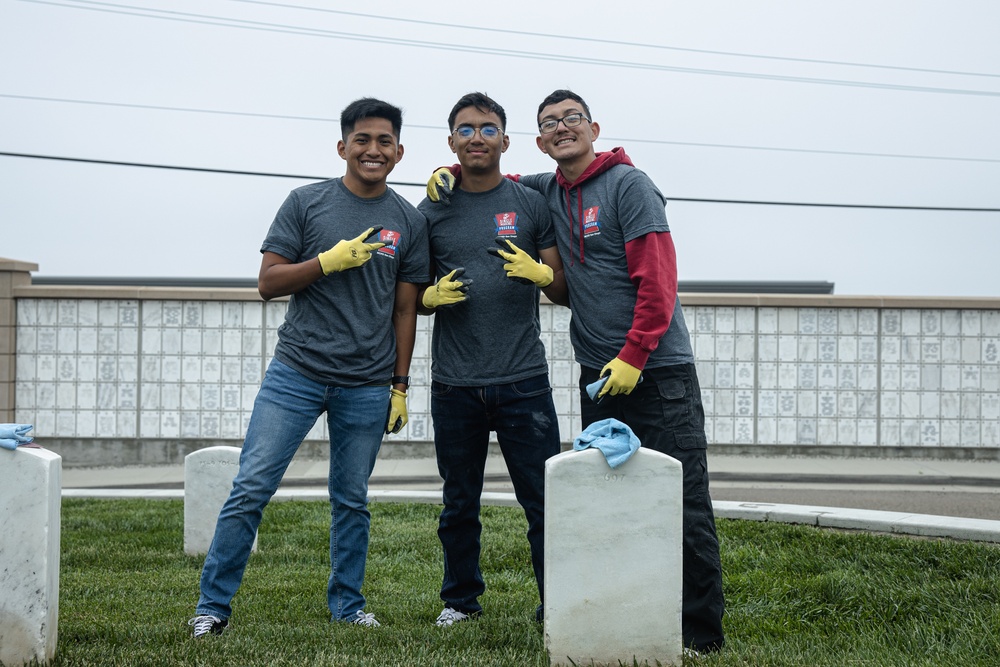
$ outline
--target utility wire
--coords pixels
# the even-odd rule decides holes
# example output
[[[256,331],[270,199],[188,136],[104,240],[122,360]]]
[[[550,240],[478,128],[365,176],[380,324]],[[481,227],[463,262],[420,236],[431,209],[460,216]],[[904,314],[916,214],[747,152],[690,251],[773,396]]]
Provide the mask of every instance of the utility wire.
[[[127,162],[8,152],[0,152],[0,156],[5,157],[62,161],[117,166],[175,170],[209,173],[285,178],[305,180],[328,180],[330,176],[319,176],[204,168],[147,163]],[[710,198],[688,198],[666,196],[667,201],[675,201],[724,204],[812,207],[895,210],[966,212],[1000,212],[999,208],[910,206],[850,204],[751,200],[737,200]],[[387,181],[388,185],[425,188],[427,183],[395,181]]]
[[[952,161],[988,163],[1000,163],[1000,159],[868,152],[744,145],[633,138],[611,137],[602,137],[606,141],[633,144],[673,145],[693,147],[750,150],[848,156]],[[0,98],[127,108],[162,111],[226,115],[274,119],[333,123],[340,122],[336,118],[219,110],[151,105],[10,94],[0,92]],[[441,131],[443,126],[412,124],[407,123],[405,128]],[[537,133],[529,132],[509,131],[509,135],[529,136],[534,137]]]
[[[1000,97],[1000,91],[947,88],[793,76],[662,65],[658,64],[525,51],[482,46],[473,46],[325,30],[268,22],[247,20],[168,10],[150,9],[120,4],[87,0],[75,0],[73,5],[49,0],[20,0],[27,2],[124,15],[281,33],[285,33],[440,50],[483,54],[534,60],[540,60],[622,68],[756,79],[787,82],[855,87],[921,93]]]
[[[408,18],[385,16],[365,13],[260,0],[229,0],[234,2],[349,16],[409,24],[433,26],[461,30],[477,31],[543,38],[547,39],[580,42],[589,45],[596,43],[670,51],[766,60],[892,70],[951,75],[1000,78],[1000,74],[902,66],[796,57],[755,54],[683,47],[600,38],[592,36],[582,37],[571,35],[547,33],[448,23]]]

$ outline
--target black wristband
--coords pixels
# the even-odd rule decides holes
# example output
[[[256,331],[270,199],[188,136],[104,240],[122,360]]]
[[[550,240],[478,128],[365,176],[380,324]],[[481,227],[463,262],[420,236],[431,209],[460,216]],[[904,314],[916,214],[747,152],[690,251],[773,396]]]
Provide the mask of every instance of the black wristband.
[[[396,384],[403,384],[408,387],[410,383],[410,376],[393,376],[391,379],[391,384],[395,385]]]

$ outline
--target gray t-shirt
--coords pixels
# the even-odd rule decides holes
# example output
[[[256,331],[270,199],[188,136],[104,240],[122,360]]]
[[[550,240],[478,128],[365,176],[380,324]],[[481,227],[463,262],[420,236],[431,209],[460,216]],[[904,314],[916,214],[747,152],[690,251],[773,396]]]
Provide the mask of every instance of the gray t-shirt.
[[[291,297],[285,321],[279,329],[275,357],[317,382],[349,387],[389,381],[395,366],[395,338],[392,320],[396,282],[423,284],[430,278],[426,220],[412,205],[390,189],[377,198],[365,199],[352,194],[338,178],[297,188],[291,192],[279,210],[261,247],[261,252],[273,252],[295,263],[315,258],[341,240],[354,238],[372,226],[383,225],[378,240],[386,243],[363,266],[325,276]]]
[[[569,199],[553,173],[520,176],[520,182],[544,195],[552,214],[560,254],[564,267],[572,313],[570,331],[577,361],[584,366],[600,369],[621,351],[633,321],[637,291],[629,276],[625,244],[648,233],[669,231],[665,211],[665,198],[645,173],[631,166],[617,165],[571,189]],[[679,299],[674,302],[671,323],[648,360],[646,368],[692,363],[694,359],[690,339]]]
[[[450,206],[434,204],[425,199],[418,207],[428,218],[431,249],[438,279],[459,267],[466,268],[462,279],[472,279],[466,301],[436,309],[432,340],[432,376],[435,381],[457,386],[481,386],[510,383],[548,372],[544,347],[539,337],[539,288],[509,279],[503,269],[504,260],[485,252],[490,248],[499,248],[494,239],[506,238],[537,260],[540,250],[555,246],[555,239],[545,200],[537,193],[505,178],[500,185],[488,192],[474,193],[458,190],[453,194]]]

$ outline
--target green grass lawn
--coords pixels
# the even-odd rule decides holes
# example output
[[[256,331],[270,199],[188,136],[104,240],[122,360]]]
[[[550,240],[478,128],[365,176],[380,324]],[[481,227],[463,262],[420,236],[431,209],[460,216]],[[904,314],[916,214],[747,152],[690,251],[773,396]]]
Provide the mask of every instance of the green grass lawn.
[[[548,665],[541,627],[532,620],[538,596],[530,572],[523,514],[515,508],[484,507],[484,547],[482,565],[488,588],[481,620],[437,629],[442,561],[435,528],[439,506],[372,503],[372,539],[364,594],[383,627],[366,628],[330,623],[326,604],[329,510],[325,502],[281,502],[269,506],[259,533],[259,552],[253,555],[236,599],[230,629],[222,636],[193,641],[187,624],[196,604],[202,558],[183,555],[183,507],[179,500],[63,500],[62,558],[58,655],[52,665],[148,666],[303,665],[419,666],[430,665]],[[699,665],[1000,665],[1000,550],[997,546],[829,531],[808,527],[720,519],[719,526],[725,582],[727,647],[722,653],[687,662]]]

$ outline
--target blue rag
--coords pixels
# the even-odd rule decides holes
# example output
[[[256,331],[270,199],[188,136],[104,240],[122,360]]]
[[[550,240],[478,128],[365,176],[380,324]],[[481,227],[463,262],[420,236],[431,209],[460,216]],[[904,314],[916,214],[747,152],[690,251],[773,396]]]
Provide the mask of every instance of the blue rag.
[[[33,437],[26,434],[33,429],[33,425],[19,424],[0,424],[0,446],[6,449],[13,450],[18,446],[33,442]]]
[[[616,468],[629,459],[640,446],[640,442],[638,438],[626,424],[614,418],[609,418],[592,423],[574,440],[573,449],[578,451],[591,447],[599,449],[604,455],[611,468]]]
[[[587,385],[586,388],[587,393],[594,402],[599,404],[607,395],[598,399],[597,395],[610,377],[610,375],[601,376],[598,380]],[[643,381],[643,376],[640,375],[637,385]]]

